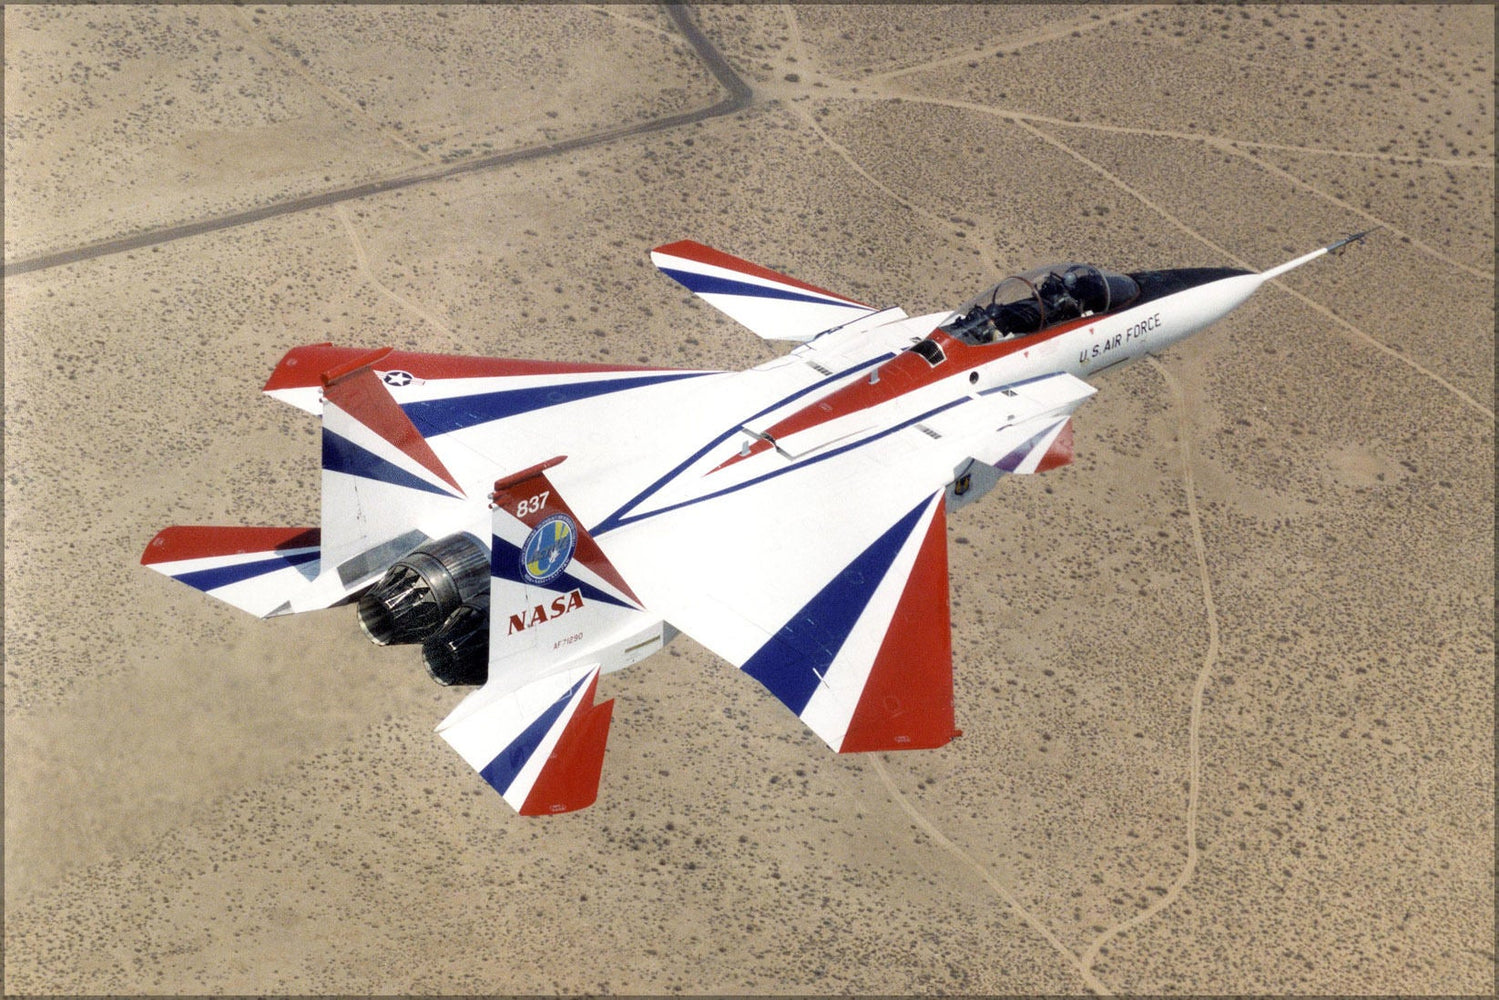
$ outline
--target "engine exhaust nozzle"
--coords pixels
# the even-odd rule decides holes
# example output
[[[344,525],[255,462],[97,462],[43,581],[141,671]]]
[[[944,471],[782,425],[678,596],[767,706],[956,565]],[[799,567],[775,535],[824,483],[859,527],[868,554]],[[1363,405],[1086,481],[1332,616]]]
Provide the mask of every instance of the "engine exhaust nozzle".
[[[423,662],[434,681],[444,686],[485,684],[488,673],[489,629],[489,594],[483,594],[459,606],[449,617],[439,632],[424,642],[422,648]]]
[[[419,547],[396,562],[377,585],[365,594],[357,604],[360,627],[372,642],[378,645],[417,643],[436,635],[455,611],[465,602],[487,592],[489,580],[489,553],[482,543],[469,534],[456,534]]]

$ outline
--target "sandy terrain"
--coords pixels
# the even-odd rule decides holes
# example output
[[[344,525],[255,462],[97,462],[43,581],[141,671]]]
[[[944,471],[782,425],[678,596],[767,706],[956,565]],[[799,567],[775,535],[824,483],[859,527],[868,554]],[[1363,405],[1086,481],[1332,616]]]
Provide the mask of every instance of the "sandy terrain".
[[[1493,7],[704,7],[693,16],[755,93],[739,112],[56,266],[27,268],[51,254],[241,212],[712,107],[726,92],[668,15],[657,7],[5,7],[5,988],[7,993],[872,992],[1491,993],[1494,987]],[[958,723],[967,734],[940,752],[836,757],[753,682],[689,641],[600,685],[617,703],[599,804],[550,821],[516,818],[430,730],[458,698],[430,683],[412,651],[365,644],[348,609],[259,623],[137,566],[143,544],[166,523],[317,523],[316,422],[256,392],[285,349],[316,340],[439,351],[711,367],[746,367],[777,353],[652,269],[649,247],[689,236],[854,296],[926,312],[956,303],[1003,272],[1068,257],[1119,267],[1265,266],[1375,224],[1370,242],[1271,285],[1218,328],[1148,362],[1107,375],[1078,418],[1074,465],[1003,486],[950,521]]]

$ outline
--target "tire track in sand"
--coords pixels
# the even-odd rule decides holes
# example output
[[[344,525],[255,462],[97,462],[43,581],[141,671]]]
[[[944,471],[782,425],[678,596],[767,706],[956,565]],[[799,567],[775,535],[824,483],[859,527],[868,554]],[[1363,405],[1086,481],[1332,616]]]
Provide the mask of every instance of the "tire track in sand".
[[[538,160],[630,138],[661,132],[732,114],[750,105],[753,91],[699,29],[683,4],[663,4],[667,14],[726,95],[712,106],[633,124],[621,125],[551,143],[525,147],[365,182],[348,187],[293,197],[251,209],[202,217],[195,221],[167,225],[3,264],[4,278],[47,269],[256,223],[269,219],[467,174]]]
[[[350,217],[346,206],[341,203],[333,205],[334,213],[343,225],[350,239],[359,270],[365,278],[375,289],[401,306],[419,316],[449,338],[453,337],[452,331],[427,309],[397,293],[383,284],[376,276],[370,266],[369,259]]]
[[[871,75],[859,83],[874,85],[894,80],[904,76],[994,57],[1001,53],[1012,55],[1037,45],[1081,35],[1105,28],[1114,28],[1145,12],[1154,9],[1151,4],[1113,8],[1106,21],[1094,11],[1086,17],[1057,22],[1025,35],[994,45],[942,57],[918,64]]]
[[[1118,935],[1141,925],[1175,902],[1194,873],[1198,862],[1197,829],[1201,783],[1200,735],[1204,692],[1219,658],[1219,628],[1198,508],[1192,466],[1187,407],[1183,391],[1175,376],[1152,355],[1145,359],[1162,378],[1170,391],[1177,414],[1179,448],[1182,470],[1182,482],[1205,610],[1208,644],[1193,690],[1188,733],[1189,747],[1188,799],[1186,817],[1187,861],[1165,893],[1143,910],[1103,931],[1083,953],[1081,960],[1090,975],[1104,947]]]
[[[1074,967],[1089,989],[1100,995],[1113,995],[1111,991],[1093,974],[1089,963],[1082,960],[1064,944],[1046,924],[1027,910],[1002,882],[985,867],[942,833],[898,788],[880,756],[871,754],[869,758],[891,797],[906,813],[916,825],[940,847],[957,860],[972,868],[983,880],[1024,922],[1038,933]]]

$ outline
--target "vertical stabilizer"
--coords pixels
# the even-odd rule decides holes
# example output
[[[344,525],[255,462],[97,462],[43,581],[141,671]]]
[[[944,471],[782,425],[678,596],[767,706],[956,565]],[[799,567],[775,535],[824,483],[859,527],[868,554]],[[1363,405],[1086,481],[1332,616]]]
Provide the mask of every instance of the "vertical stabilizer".
[[[438,727],[438,732],[514,808],[526,816],[564,812],[585,807],[596,798],[612,711],[612,701],[595,704],[598,676],[634,663],[660,650],[669,635],[661,619],[647,611],[546,475],[546,470],[564,460],[561,456],[496,482],[492,496],[488,664],[484,686],[470,694]]]
[[[382,572],[394,560],[428,538],[413,527],[468,501],[462,489],[363,359],[358,359],[350,366],[323,374],[322,495],[322,565],[337,572],[347,587]]]
[[[561,654],[602,658],[605,672],[628,665],[661,648],[661,620],[647,611],[549,479],[545,471],[564,460],[561,456],[496,482],[492,499],[491,576],[489,678],[507,684],[523,683],[538,671],[551,670]],[[633,639],[641,643],[638,650],[629,648]]]

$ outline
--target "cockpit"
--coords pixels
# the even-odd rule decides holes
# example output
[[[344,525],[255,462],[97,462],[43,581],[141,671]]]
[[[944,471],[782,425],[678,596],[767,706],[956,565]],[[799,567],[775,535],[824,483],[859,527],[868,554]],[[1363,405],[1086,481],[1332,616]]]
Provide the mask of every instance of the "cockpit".
[[[1140,297],[1140,288],[1131,277],[1079,263],[1060,263],[1033,269],[1005,279],[959,307],[955,318],[939,328],[954,338],[970,344],[988,344],[1034,333],[1066,321],[1122,309]]]

